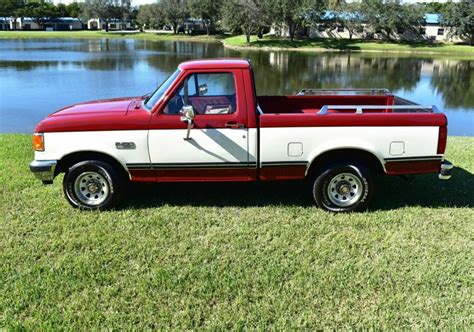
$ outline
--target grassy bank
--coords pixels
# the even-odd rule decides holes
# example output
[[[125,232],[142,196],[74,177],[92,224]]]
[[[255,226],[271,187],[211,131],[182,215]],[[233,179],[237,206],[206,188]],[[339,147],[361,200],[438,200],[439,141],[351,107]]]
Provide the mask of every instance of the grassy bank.
[[[209,36],[205,35],[190,35],[166,33],[149,33],[133,32],[123,33],[119,32],[87,31],[54,31],[50,32],[44,31],[0,31],[0,39],[25,39],[42,38],[40,39],[49,38],[78,38],[82,39],[105,38],[128,38],[141,39],[153,41],[173,41],[177,40],[188,41],[217,41],[223,39],[225,36],[217,35],[213,35]]]
[[[154,41],[174,41],[178,40],[185,41],[222,41],[226,47],[235,49],[266,50],[284,50],[314,52],[335,51],[388,52],[386,53],[430,54],[453,54],[467,56],[474,56],[474,47],[465,45],[447,44],[405,43],[392,43],[357,40],[350,41],[343,39],[297,39],[292,42],[286,38],[280,38],[269,36],[259,39],[255,36],[252,36],[250,45],[246,43],[245,36],[235,36],[226,38],[226,35],[192,35],[164,33],[146,33],[136,32],[124,33],[120,32],[86,31],[0,31],[0,39],[67,38],[78,38],[82,39],[105,38],[127,38],[140,39]]]
[[[474,186],[474,138],[449,138],[447,157],[459,166],[450,182],[440,182],[435,175],[421,176],[412,185],[397,178],[379,180],[377,198],[371,210],[365,213],[337,215],[324,212],[312,206],[298,184],[234,185],[143,185],[133,187],[130,199],[121,210],[101,213],[80,212],[69,207],[62,195],[60,178],[51,186],[43,186],[29,173],[28,164],[32,157],[29,135],[0,135],[0,263],[0,327],[35,329],[68,329],[222,328],[291,328],[332,329],[349,328],[472,329],[473,256],[474,204],[472,193]]]
[[[296,39],[292,42],[286,38],[280,38],[267,36],[259,40],[256,36],[252,36],[250,44],[247,44],[245,36],[236,36],[227,38],[223,41],[224,45],[230,48],[241,49],[264,49],[287,50],[312,51],[355,51],[407,53],[444,54],[457,54],[474,55],[474,47],[466,45],[447,44],[409,43],[392,43],[373,41],[372,42],[359,40],[335,39]]]

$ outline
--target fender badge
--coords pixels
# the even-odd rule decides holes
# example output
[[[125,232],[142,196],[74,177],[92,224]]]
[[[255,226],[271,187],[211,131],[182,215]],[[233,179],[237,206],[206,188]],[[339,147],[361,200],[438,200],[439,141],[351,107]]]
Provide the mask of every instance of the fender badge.
[[[133,142],[116,142],[115,145],[117,149],[122,150],[129,150],[136,149],[136,144]]]

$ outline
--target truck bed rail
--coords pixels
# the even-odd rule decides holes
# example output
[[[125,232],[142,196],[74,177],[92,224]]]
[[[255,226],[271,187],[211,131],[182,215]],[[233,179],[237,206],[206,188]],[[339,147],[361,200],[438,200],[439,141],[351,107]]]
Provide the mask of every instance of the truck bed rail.
[[[331,110],[354,110],[355,114],[363,114],[365,110],[390,110],[394,113],[438,113],[439,111],[435,105],[324,105],[317,114],[327,114]]]
[[[306,88],[300,90],[297,95],[300,96],[305,96],[310,95],[308,96],[321,95],[348,95],[346,94],[355,95],[389,95],[391,94],[390,90],[383,88],[359,88],[351,89],[347,88],[335,89],[318,89]]]

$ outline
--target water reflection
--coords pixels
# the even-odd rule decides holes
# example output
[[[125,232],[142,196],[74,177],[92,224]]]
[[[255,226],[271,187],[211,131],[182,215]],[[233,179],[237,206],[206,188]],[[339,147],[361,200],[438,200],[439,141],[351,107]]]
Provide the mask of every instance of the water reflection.
[[[126,57],[118,57],[114,58],[108,57],[103,57],[99,58],[86,61],[23,61],[19,62],[15,61],[0,61],[0,69],[5,68],[14,69],[17,71],[28,71],[41,69],[42,70],[61,70],[70,69],[93,70],[101,70],[108,71],[117,70],[132,69],[134,64],[134,60]]]
[[[117,39],[96,39],[92,40],[0,40],[0,96],[1,116],[0,131],[31,131],[35,123],[52,111],[64,105],[91,99],[129,95],[141,95],[154,89],[181,62],[192,58],[242,57],[249,58],[254,65],[258,94],[292,94],[303,88],[341,88],[345,87],[364,88],[387,88],[403,96],[425,104],[436,104],[449,115],[451,134],[474,136],[474,60],[458,60],[438,58],[384,55],[369,53],[310,53],[288,52],[242,52],[225,49],[218,43],[181,42],[177,41],[157,42]]]
[[[391,90],[408,90],[413,88],[420,79],[422,63],[418,59],[406,58],[385,58],[369,57],[351,54],[342,55],[338,54],[326,54],[322,56],[276,53],[260,54],[251,58],[254,63],[257,78],[271,77],[271,79],[260,79],[257,83],[260,92],[265,94],[282,93],[293,93],[303,87],[320,88],[338,88],[342,87],[363,88],[387,88]]]
[[[435,90],[442,95],[445,103],[445,107],[454,108],[467,108],[474,109],[474,61],[445,61],[442,66],[436,66],[433,71],[432,80],[432,85]]]

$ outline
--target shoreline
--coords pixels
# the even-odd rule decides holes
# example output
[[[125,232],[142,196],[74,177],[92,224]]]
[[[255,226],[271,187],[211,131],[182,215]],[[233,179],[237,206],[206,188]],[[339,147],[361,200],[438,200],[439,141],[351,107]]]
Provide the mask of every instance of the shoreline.
[[[389,50],[391,49],[384,50],[362,49],[341,49],[333,48],[311,47],[296,47],[292,48],[272,46],[244,46],[230,45],[225,43],[225,41],[221,41],[221,42],[225,48],[238,51],[264,51],[268,52],[277,51],[291,52],[326,53],[371,53],[394,54],[417,55],[415,54],[426,55],[443,55],[466,56],[472,56],[474,59],[474,49],[471,55],[469,52],[426,51],[427,50]]]
[[[395,43],[376,41],[333,39],[296,39],[291,43],[289,39],[272,37],[267,36],[261,39],[252,36],[250,44],[247,44],[244,36],[232,36],[221,41],[225,48],[235,50],[264,51],[313,52],[356,53],[406,54],[413,55],[417,54],[424,55],[442,55],[465,56],[474,58],[474,46],[455,44],[437,44],[411,43]]]
[[[285,38],[265,37],[261,40],[252,35],[251,44],[247,45],[244,36],[208,35],[188,35],[158,32],[118,31],[107,32],[82,30],[83,31],[0,31],[0,40],[25,39],[100,39],[104,38],[113,39],[132,39],[152,41],[172,41],[221,43],[225,49],[240,51],[260,51],[269,52],[273,51],[319,53],[370,53],[416,55],[428,55],[461,56],[474,59],[474,46],[451,44],[444,44],[434,45],[419,43],[389,43],[373,41],[353,40],[298,39],[292,42]]]
[[[80,30],[80,31],[7,31],[0,31],[0,40],[8,40],[17,39],[21,40],[30,39],[100,39],[104,38],[113,39],[132,39],[154,41],[175,41],[198,42],[219,42],[226,37],[222,35],[189,35],[168,33],[129,31],[111,31],[107,32],[99,31]]]

